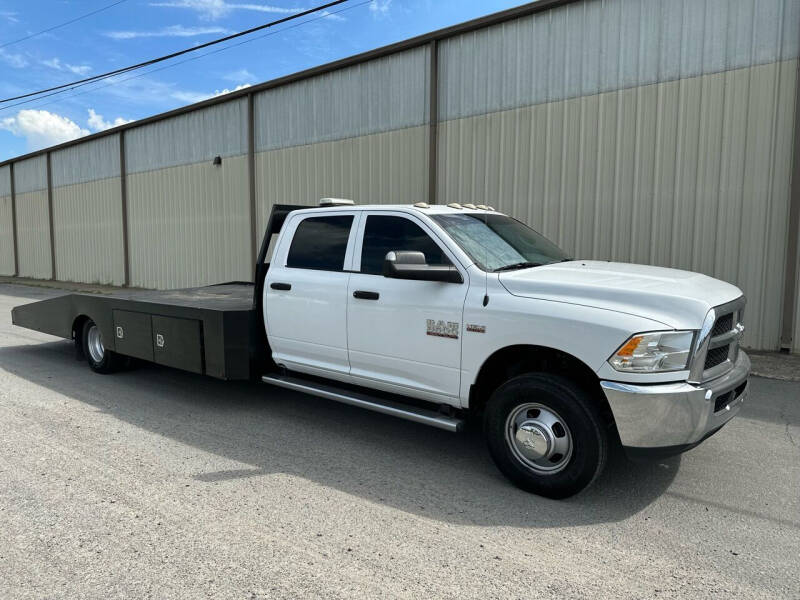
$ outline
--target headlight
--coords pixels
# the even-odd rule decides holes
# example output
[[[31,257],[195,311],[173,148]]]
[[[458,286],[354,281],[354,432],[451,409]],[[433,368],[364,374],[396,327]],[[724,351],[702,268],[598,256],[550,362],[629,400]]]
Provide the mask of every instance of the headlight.
[[[694,335],[694,331],[671,331],[636,334],[628,340],[609,358],[609,362],[615,370],[626,372],[657,372],[678,371],[686,369],[689,361]]]

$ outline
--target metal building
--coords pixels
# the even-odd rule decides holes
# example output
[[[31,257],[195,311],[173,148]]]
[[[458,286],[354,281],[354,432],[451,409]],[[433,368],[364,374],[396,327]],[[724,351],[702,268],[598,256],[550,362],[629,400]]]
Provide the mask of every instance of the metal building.
[[[0,275],[166,288],[250,279],[255,247],[273,203],[314,203],[322,196],[351,197],[360,203],[463,202],[488,203],[531,224],[575,256],[646,263],[700,271],[738,284],[748,296],[746,346],[759,349],[800,348],[798,232],[800,217],[800,157],[795,151],[800,133],[797,86],[800,49],[800,0],[543,0],[157,116],[0,164]]]

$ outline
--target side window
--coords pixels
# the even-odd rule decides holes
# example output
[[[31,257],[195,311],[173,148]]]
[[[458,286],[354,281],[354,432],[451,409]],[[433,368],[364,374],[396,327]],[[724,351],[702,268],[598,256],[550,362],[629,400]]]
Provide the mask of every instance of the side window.
[[[383,264],[386,254],[391,251],[417,251],[424,252],[428,265],[450,265],[450,261],[438,245],[417,224],[406,218],[394,216],[368,215],[364,232],[361,260],[361,272],[367,274],[382,274]]]
[[[353,219],[353,215],[341,216],[310,217],[305,219],[298,225],[291,243],[287,259],[287,267],[333,271],[342,271],[344,267],[344,262],[349,235]]]

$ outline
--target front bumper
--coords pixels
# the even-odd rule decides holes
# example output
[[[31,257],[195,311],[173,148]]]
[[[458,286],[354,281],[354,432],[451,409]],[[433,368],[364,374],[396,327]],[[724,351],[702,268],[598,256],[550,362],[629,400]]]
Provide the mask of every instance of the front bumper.
[[[733,368],[725,374],[715,379],[696,385],[685,382],[649,385],[638,385],[608,381],[600,381],[611,408],[623,446],[631,457],[646,456],[666,456],[690,449],[718,430],[738,412],[748,392],[747,383],[751,362],[745,352],[740,351]]]

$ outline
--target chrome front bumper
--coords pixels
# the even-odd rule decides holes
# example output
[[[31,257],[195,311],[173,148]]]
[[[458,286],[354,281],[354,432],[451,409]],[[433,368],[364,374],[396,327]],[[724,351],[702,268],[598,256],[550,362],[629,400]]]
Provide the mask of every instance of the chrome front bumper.
[[[601,385],[610,405],[623,446],[630,455],[643,454],[666,455],[685,451],[696,445],[712,434],[737,414],[748,392],[747,383],[751,362],[745,352],[740,351],[733,368],[722,376],[701,384],[679,383],[643,385],[601,381]]]

